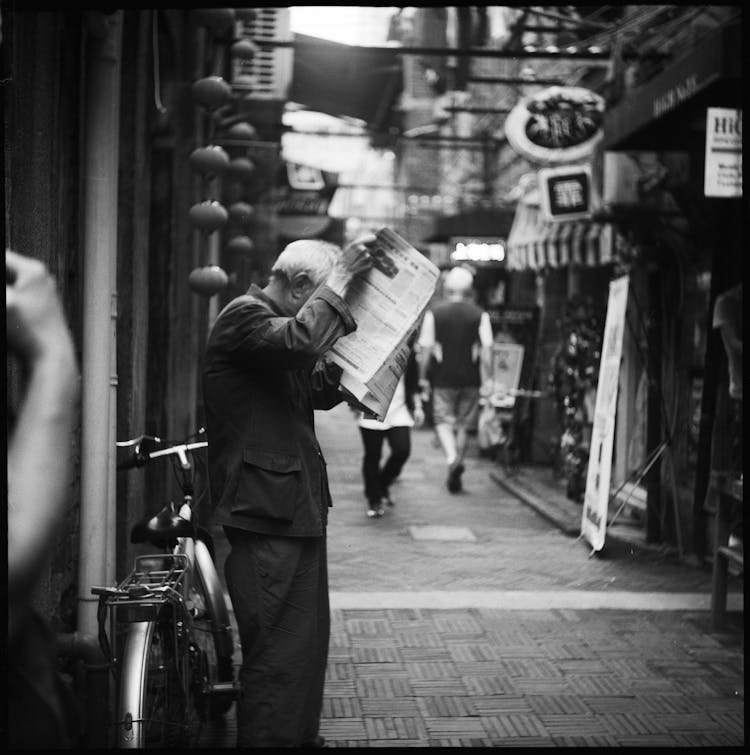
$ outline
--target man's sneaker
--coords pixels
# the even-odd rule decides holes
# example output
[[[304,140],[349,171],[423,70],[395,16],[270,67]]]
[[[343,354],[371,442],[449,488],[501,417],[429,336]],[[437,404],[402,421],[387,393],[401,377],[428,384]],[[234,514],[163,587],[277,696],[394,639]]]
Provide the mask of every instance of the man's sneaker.
[[[367,501],[367,514],[368,518],[374,518],[383,516],[385,512],[383,507],[380,501]]]
[[[450,465],[448,477],[446,483],[448,490],[453,493],[459,492],[462,488],[461,477],[465,469],[463,464],[459,462],[459,463]]]

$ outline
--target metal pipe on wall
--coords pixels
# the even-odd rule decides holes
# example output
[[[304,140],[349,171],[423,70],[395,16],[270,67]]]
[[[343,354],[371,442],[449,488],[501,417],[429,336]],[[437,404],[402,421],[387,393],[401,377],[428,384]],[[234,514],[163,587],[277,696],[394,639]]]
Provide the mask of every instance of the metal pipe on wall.
[[[112,583],[114,576],[114,554],[108,553],[113,541],[110,534],[115,522],[113,489],[114,457],[111,451],[114,436],[112,404],[116,397],[116,381],[113,377],[114,349],[113,339],[116,295],[113,285],[117,248],[120,82],[123,11],[117,11],[107,14],[95,13],[95,23],[89,22],[84,148],[84,223],[83,232],[84,254],[83,293],[82,414],[80,548],[77,627],[79,632],[97,635],[96,599],[90,594],[91,585]]]

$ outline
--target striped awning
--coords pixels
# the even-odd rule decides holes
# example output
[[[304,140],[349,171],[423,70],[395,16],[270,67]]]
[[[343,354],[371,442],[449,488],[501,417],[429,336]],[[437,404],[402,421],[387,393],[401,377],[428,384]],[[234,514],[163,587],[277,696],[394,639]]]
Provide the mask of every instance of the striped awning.
[[[539,206],[519,202],[507,242],[507,269],[512,270],[538,270],[568,266],[595,267],[615,262],[615,231],[610,223],[601,223],[587,220],[565,221],[547,221]]]

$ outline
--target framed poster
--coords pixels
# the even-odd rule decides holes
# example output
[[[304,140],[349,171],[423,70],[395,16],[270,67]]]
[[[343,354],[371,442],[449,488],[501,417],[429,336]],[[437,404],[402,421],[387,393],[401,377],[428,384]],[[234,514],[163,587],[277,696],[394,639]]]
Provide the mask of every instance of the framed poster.
[[[514,392],[518,390],[524,354],[524,347],[520,344],[497,342],[492,345],[492,375],[494,392],[503,396],[501,408],[510,410],[515,404],[516,399]]]

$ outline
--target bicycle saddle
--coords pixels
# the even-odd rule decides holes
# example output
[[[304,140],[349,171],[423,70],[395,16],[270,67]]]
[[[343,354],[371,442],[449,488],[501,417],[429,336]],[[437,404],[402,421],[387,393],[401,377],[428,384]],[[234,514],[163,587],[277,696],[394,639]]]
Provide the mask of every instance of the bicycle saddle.
[[[137,543],[150,542],[156,545],[162,545],[166,542],[181,537],[196,537],[196,531],[194,523],[182,517],[168,504],[154,516],[143,520],[135,524],[131,532],[131,543]]]

